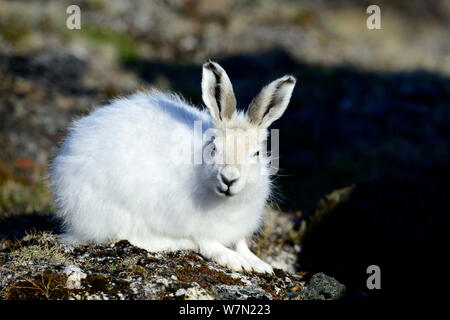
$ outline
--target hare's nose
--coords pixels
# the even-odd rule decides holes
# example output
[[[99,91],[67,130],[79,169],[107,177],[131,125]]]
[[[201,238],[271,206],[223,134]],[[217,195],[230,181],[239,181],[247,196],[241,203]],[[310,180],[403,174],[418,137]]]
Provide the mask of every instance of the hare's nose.
[[[222,174],[221,173],[221,178],[224,184],[226,184],[229,188],[236,180],[237,182],[238,178],[229,180]]]
[[[233,166],[227,166],[225,167],[224,167],[220,175],[222,182],[228,186],[229,187],[235,182],[239,179],[240,175],[239,170]]]

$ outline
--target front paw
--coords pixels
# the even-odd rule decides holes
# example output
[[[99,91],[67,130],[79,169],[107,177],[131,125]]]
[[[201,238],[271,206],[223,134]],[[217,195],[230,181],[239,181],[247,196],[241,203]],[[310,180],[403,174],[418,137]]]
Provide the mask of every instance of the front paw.
[[[254,272],[261,273],[274,274],[272,266],[266,263],[260,259],[256,257],[256,259],[252,257],[251,261],[249,261],[250,265],[251,265]]]
[[[243,271],[252,272],[253,269],[251,265],[248,261],[238,254],[234,252],[228,252],[223,254],[222,254],[214,259],[217,263],[234,271],[242,272]]]
[[[274,274],[272,266],[271,266],[263,261],[255,255],[249,251],[240,254],[250,265],[253,271],[257,273],[261,273]]]

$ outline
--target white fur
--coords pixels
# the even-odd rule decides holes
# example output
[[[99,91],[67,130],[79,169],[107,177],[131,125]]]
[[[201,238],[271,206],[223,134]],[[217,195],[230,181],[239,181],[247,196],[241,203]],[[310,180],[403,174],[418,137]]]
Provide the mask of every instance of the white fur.
[[[193,121],[202,120],[204,131],[214,125],[208,110],[200,111],[174,95],[153,91],[148,93],[140,92],[128,98],[117,99],[110,104],[94,111],[89,115],[74,122],[58,156],[53,161],[50,172],[51,185],[58,214],[64,222],[65,233],[63,239],[70,242],[97,243],[125,239],[138,246],[151,251],[189,249],[197,250],[203,255],[235,270],[254,270],[258,272],[272,272],[272,268],[251,253],[244,242],[258,227],[262,213],[270,192],[270,178],[260,174],[263,164],[250,168],[246,173],[246,184],[240,192],[230,198],[215,193],[218,165],[175,164],[170,159],[174,145],[170,138],[174,131],[183,132],[187,140],[193,143],[196,138],[193,134]],[[245,114],[235,112],[235,123],[245,122]]]

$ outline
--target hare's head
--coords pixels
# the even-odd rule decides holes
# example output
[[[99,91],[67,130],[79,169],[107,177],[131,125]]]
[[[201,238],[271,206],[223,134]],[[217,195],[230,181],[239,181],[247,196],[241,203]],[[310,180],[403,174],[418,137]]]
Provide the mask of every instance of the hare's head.
[[[283,114],[289,103],[296,81],[294,77],[288,75],[278,79],[265,86],[257,96],[252,101],[246,112],[236,111],[236,100],[231,82],[225,71],[219,64],[210,61],[203,65],[202,84],[202,98],[210,113],[214,124],[214,129],[206,132],[204,151],[204,160],[209,166],[212,187],[216,193],[224,197],[236,195],[244,190],[248,185],[256,185],[263,180],[260,175],[267,175],[269,160],[266,153],[267,128]]]

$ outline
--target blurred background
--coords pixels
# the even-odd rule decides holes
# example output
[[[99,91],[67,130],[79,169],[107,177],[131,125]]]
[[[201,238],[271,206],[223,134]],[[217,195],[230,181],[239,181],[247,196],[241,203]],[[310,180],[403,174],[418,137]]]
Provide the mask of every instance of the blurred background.
[[[0,239],[20,238],[28,228],[58,230],[58,223],[52,220],[51,196],[46,178],[49,163],[55,155],[70,121],[88,113],[92,107],[107,103],[111,98],[132,93],[138,88],[151,86],[179,92],[196,105],[201,106],[201,64],[208,59],[217,60],[227,71],[233,83],[239,107],[244,109],[264,84],[287,73],[295,75],[299,80],[287,112],[273,127],[280,129],[280,172],[276,178],[278,207],[296,222],[289,241],[301,244],[297,270],[324,271],[348,286],[348,298],[450,297],[447,257],[449,253],[450,129],[450,2],[445,0],[351,1],[174,0],[158,1],[82,0],[76,1],[0,1]],[[379,264],[382,272],[382,290],[367,290],[366,267]],[[376,3],[381,9],[381,30],[368,30],[366,7]],[[81,30],[68,30],[66,9],[72,3],[81,8]]]

